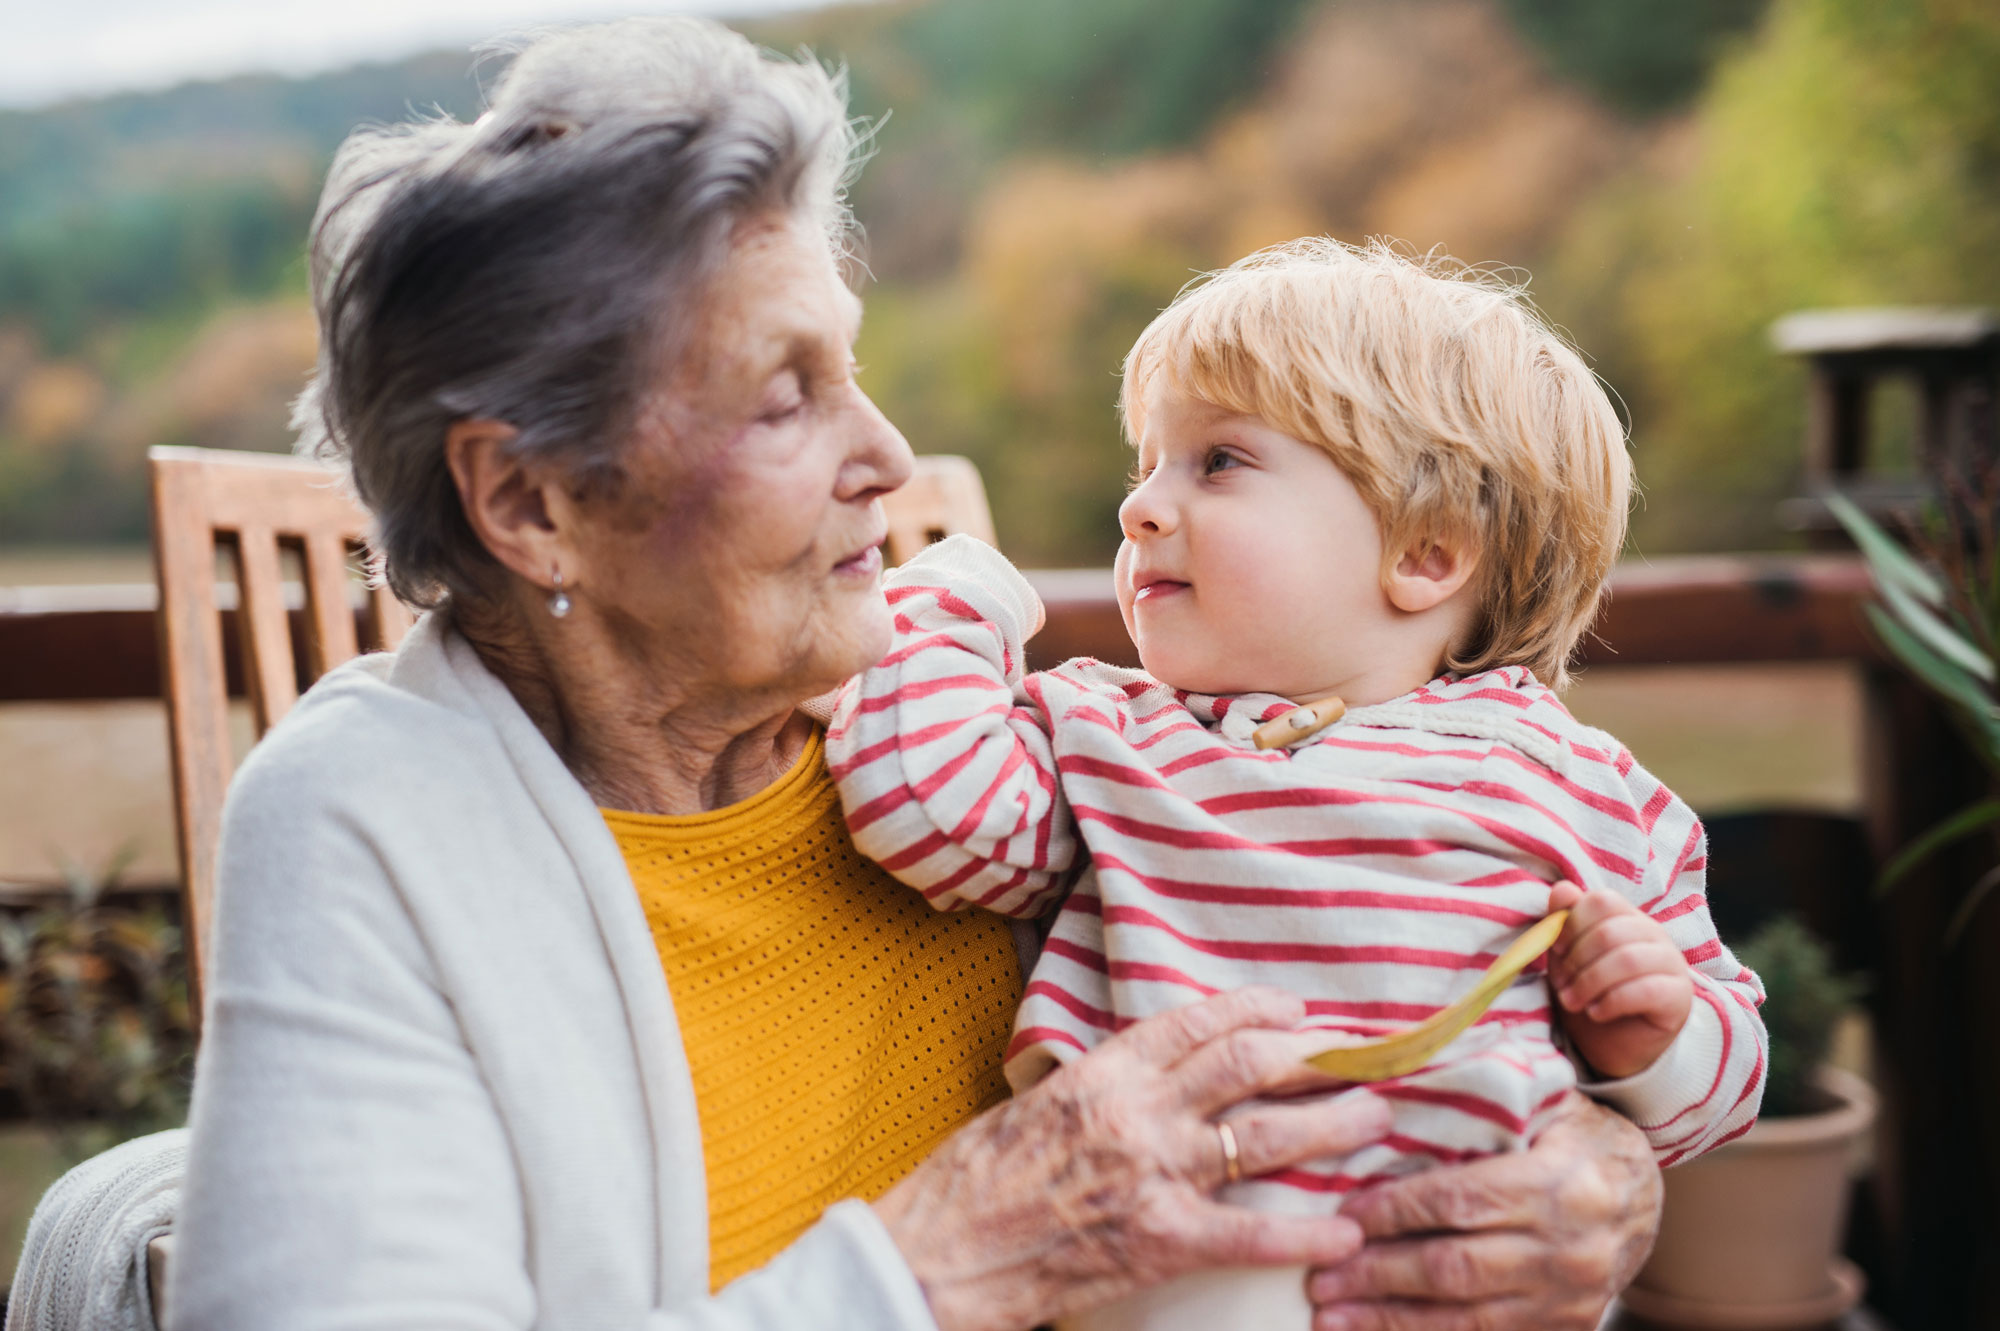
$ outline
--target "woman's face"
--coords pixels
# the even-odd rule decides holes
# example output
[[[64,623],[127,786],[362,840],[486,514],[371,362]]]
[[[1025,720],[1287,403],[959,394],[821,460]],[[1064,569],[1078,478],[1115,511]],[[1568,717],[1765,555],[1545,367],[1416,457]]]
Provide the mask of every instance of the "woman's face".
[[[908,444],[855,382],[852,352],[862,306],[842,281],[821,234],[809,225],[775,219],[744,224],[673,364],[664,370],[623,460],[626,482],[609,498],[585,501],[577,534],[580,592],[636,658],[674,672],[677,687],[732,697],[773,693],[794,701],[823,691],[879,659],[890,641],[890,623],[879,581],[885,522],[879,498],[907,480],[913,466]]]

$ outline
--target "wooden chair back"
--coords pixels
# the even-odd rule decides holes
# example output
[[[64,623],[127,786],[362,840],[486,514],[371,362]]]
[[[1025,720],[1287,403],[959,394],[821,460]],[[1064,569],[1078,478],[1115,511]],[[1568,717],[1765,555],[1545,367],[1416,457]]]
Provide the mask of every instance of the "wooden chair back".
[[[368,528],[368,517],[329,468],[297,458],[233,451],[160,446],[149,454],[164,689],[168,715],[184,899],[183,926],[191,979],[198,988],[206,950],[222,804],[233,771],[223,611],[216,582],[219,548],[230,556],[236,583],[234,636],[258,737],[287,714],[303,687],[361,650],[394,648],[413,618],[386,588],[369,588],[357,623],[357,556]],[[294,616],[288,603],[280,551],[296,550],[302,567],[301,655],[295,651]]]
[[[907,483],[883,499],[890,529],[884,552],[887,564],[900,565],[926,546],[952,534],[971,534],[993,545],[996,539],[988,501],[977,466],[964,457],[948,455],[917,456],[915,471]]]

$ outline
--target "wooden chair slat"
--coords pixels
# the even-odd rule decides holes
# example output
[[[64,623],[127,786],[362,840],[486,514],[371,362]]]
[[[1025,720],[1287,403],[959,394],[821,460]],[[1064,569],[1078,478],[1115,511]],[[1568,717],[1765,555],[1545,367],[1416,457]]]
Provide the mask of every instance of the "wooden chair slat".
[[[265,525],[280,533],[295,534],[321,529],[338,532],[353,540],[362,540],[368,529],[368,518],[330,468],[311,461],[287,456],[226,450],[180,449],[171,451],[202,457],[210,475],[209,520],[219,529],[238,529],[247,525]]]
[[[931,543],[953,534],[970,534],[993,545],[996,541],[988,500],[977,467],[967,458],[949,455],[926,455],[917,457],[915,470],[907,483],[883,499],[889,531],[885,547],[886,561],[893,565],[903,563]]]
[[[322,529],[307,531],[302,540],[307,625],[308,669],[314,679],[360,652],[348,564],[349,542],[341,532]]]
[[[236,543],[239,595],[239,623],[243,641],[244,665],[260,735],[283,718],[297,699],[297,664],[293,655],[276,534],[270,526],[248,525],[239,528]]]
[[[411,610],[385,585],[370,588],[368,594],[370,617],[370,650],[394,651],[415,620]]]
[[[206,520],[205,472],[184,459],[155,457],[152,466],[152,510],[156,571],[162,593],[158,620],[174,782],[176,815],[187,926],[184,931],[190,975],[199,977],[207,934],[193,923],[210,919],[221,809],[233,768],[223,637],[214,584],[216,552],[213,529]]]

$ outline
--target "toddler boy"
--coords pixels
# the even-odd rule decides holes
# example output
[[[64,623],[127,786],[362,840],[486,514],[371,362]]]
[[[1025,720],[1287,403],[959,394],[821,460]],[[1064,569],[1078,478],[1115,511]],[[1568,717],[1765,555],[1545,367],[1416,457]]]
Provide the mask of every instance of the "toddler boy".
[[[1620,423],[1593,374],[1514,289],[1486,275],[1392,250],[1307,239],[1255,254],[1185,291],[1143,334],[1127,359],[1120,406],[1138,461],[1116,566],[1117,597],[1144,671],[1084,659],[1025,675],[1022,651],[1042,612],[1027,582],[995,551],[966,537],[940,543],[885,579],[898,633],[892,652],[840,696],[828,748],[857,846],[944,909],[974,905],[1029,918],[1062,901],[1018,1018],[1006,1071],[1022,1087],[1133,1021],[1233,986],[1274,983],[1306,998],[1309,1025],[1339,1037],[1376,1037],[1419,1021],[1462,994],[1512,938],[1553,908],[1573,912],[1551,956],[1420,1072],[1372,1086],[1397,1114],[1392,1136],[1351,1156],[1237,1184],[1236,1199],[1268,1209],[1333,1211],[1345,1193],[1411,1170],[1524,1145],[1578,1080],[1641,1126],[1668,1165],[1747,1131],[1760,1101],[1765,1045],[1758,984],[1718,940],[1703,897],[1705,842],[1697,818],[1613,739],[1574,720],[1553,692],[1594,613],[1624,532],[1631,474]],[[1299,1273],[1243,1273],[1182,1280],[1084,1319],[1093,1328],[1307,1324]]]

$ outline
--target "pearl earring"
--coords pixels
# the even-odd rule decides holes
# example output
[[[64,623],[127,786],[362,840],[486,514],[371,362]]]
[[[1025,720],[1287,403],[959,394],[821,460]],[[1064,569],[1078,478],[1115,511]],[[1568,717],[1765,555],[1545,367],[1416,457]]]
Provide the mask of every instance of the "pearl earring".
[[[571,610],[572,602],[563,585],[563,580],[559,569],[552,569],[554,588],[548,600],[548,610],[552,616],[559,619],[567,616]]]

